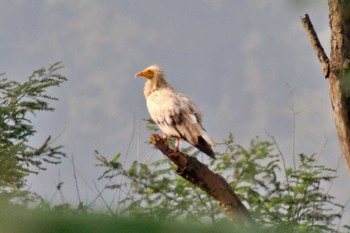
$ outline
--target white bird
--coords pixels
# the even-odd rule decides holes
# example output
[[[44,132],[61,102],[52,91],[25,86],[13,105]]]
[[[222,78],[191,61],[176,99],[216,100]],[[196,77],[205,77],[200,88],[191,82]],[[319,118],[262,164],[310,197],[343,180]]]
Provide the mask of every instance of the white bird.
[[[176,91],[168,84],[164,78],[164,73],[158,65],[152,65],[135,75],[135,77],[140,76],[145,77],[147,81],[144,88],[144,93],[146,100],[149,113],[151,117],[165,135],[165,137],[176,137],[176,144],[174,150],[178,150],[180,138],[181,139],[185,140],[209,156],[215,159],[215,154],[212,149],[214,143],[207,134],[202,126],[202,118],[201,113],[195,104],[188,98],[184,95]]]

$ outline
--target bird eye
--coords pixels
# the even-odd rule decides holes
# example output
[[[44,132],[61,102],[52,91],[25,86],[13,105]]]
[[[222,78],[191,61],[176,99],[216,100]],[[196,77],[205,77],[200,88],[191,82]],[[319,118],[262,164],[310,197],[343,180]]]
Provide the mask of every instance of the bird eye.
[[[148,73],[152,73],[152,71],[150,70],[148,70]]]

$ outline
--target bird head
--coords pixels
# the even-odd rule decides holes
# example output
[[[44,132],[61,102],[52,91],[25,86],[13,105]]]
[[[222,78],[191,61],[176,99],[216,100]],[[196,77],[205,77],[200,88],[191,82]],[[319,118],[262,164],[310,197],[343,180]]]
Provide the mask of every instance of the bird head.
[[[153,65],[146,68],[142,71],[136,74],[135,77],[141,76],[146,78],[150,80],[161,75],[163,75],[163,71],[161,69],[158,65]]]

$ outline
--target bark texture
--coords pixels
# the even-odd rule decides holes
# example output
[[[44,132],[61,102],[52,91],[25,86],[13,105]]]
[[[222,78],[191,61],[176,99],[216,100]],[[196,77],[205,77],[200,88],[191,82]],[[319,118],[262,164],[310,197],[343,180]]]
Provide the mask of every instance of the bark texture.
[[[243,227],[249,227],[253,226],[253,222],[248,211],[238,197],[234,192],[231,187],[223,177],[213,172],[205,165],[200,162],[195,158],[169,148],[167,141],[160,136],[152,133],[150,140],[157,148],[175,164],[177,165],[177,174],[181,176],[196,186],[200,188],[219,202],[219,204],[223,209],[226,215],[230,217],[235,224],[240,230]]]
[[[316,33],[309,17],[308,14],[305,14],[305,15],[301,20],[302,23],[309,39],[322,66],[324,76],[326,77],[324,78],[328,78],[329,76],[330,69],[329,68],[329,60],[320,42]]]
[[[330,62],[329,89],[333,112],[341,148],[347,167],[350,173],[350,71],[349,63],[350,55],[350,0],[328,0],[329,8],[329,16],[331,31],[331,47]]]

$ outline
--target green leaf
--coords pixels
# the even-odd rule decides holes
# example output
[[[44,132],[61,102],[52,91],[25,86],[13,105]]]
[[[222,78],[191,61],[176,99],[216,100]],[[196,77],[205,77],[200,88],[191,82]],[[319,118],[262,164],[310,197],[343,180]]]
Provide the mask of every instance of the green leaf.
[[[118,152],[113,158],[111,161],[112,162],[116,162],[119,158],[121,155],[122,154]]]

